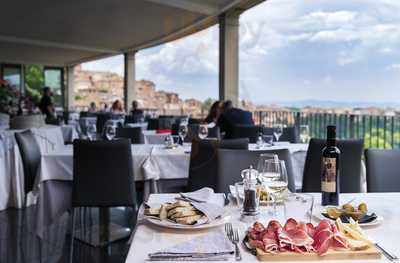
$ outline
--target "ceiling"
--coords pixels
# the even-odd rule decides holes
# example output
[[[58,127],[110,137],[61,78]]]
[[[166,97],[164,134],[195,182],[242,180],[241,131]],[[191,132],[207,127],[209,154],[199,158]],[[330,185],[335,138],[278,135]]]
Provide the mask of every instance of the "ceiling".
[[[248,8],[260,1],[250,0],[82,0],[12,0],[2,2],[2,13],[0,17],[0,62],[9,63],[28,63],[63,66],[72,65],[96,59],[150,47],[174,40],[201,30],[217,23],[219,14],[232,10]]]

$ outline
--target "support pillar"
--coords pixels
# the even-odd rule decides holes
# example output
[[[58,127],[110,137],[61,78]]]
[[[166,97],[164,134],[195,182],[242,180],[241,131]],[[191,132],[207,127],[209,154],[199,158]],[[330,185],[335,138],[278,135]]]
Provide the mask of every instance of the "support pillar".
[[[66,97],[66,109],[69,110],[73,110],[74,106],[75,95],[74,90],[74,81],[75,83],[74,74],[74,66],[67,66],[66,68],[67,72],[67,76]]]
[[[224,14],[219,17],[220,34],[219,35],[219,100],[231,100],[236,107],[239,103],[239,28],[239,22],[240,12],[229,12],[231,13]]]
[[[136,80],[135,63],[135,59],[136,51],[132,51],[124,54],[124,104],[126,112],[128,112],[132,101],[136,99],[136,90],[135,86]]]

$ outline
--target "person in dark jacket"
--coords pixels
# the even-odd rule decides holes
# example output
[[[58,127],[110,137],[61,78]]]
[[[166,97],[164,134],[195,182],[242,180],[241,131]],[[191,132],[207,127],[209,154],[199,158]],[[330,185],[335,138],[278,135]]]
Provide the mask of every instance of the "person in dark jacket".
[[[217,124],[220,128],[221,133],[225,133],[225,137],[223,138],[227,139],[231,138],[232,130],[235,125],[254,125],[252,114],[251,112],[247,111],[237,108],[233,107],[232,101],[228,100],[229,101],[224,102],[222,108],[222,113],[219,118]]]

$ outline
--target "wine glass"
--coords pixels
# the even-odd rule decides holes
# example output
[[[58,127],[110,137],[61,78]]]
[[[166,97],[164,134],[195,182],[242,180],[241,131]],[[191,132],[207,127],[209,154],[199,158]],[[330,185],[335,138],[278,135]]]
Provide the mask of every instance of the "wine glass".
[[[285,164],[286,163],[282,160],[275,159],[265,160],[265,164],[262,178],[266,178],[263,183],[271,193],[275,195],[276,199],[281,199],[286,191],[288,187],[288,178]]]
[[[181,122],[179,126],[179,131],[178,133],[181,138],[182,142],[183,143],[186,136],[187,136],[188,130],[187,123],[185,122]]]
[[[106,138],[110,141],[114,139],[116,135],[116,125],[112,123],[113,124],[109,123],[111,124],[107,124],[105,128],[105,132]]]
[[[283,125],[279,124],[278,124],[274,126],[274,130],[273,133],[276,139],[276,141],[279,141],[279,139],[283,133]]]
[[[273,136],[271,135],[263,135],[263,137],[264,145],[268,146],[272,146],[273,144]]]
[[[96,125],[94,124],[88,124],[86,131],[87,135],[87,136],[91,141],[96,139],[97,132]]]
[[[205,139],[206,137],[207,139],[208,133],[208,129],[207,125],[200,125],[199,128],[198,135],[201,140]]]
[[[300,140],[302,143],[306,143],[308,142],[310,137],[309,130],[309,126],[307,125],[301,125],[300,128]]]
[[[265,173],[266,171],[266,169],[267,161],[274,160],[278,161],[278,155],[270,153],[262,153],[264,154],[260,154],[257,166],[257,169],[259,173],[259,177],[263,182],[266,181],[271,180],[274,176],[271,177],[271,175]]]

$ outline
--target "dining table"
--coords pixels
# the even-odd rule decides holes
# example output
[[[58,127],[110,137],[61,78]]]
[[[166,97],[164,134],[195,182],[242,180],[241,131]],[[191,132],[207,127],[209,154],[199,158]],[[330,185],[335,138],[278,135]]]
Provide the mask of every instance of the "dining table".
[[[138,221],[137,226],[131,237],[131,243],[125,263],[132,263],[149,262],[149,253],[154,253],[171,247],[172,246],[187,243],[194,239],[202,236],[206,237],[215,231],[224,231],[224,226],[222,225],[207,229],[187,230],[166,228],[154,225],[148,222],[143,213],[143,208],[138,213]],[[365,234],[376,242],[386,250],[396,255],[400,255],[400,246],[398,242],[400,235],[400,227],[398,226],[400,215],[400,193],[351,193],[339,195],[342,204],[351,200],[357,203],[365,202],[368,206],[368,210],[373,212],[382,217],[382,222],[373,226],[363,227]],[[261,212],[256,218],[247,218],[241,216],[241,209],[233,199],[229,199],[232,200],[223,208],[229,215],[228,221],[231,223],[234,229],[238,229],[240,241],[244,238],[247,229],[256,221],[266,224],[272,219],[276,219],[284,223],[287,216],[285,212],[279,213],[284,208],[278,204],[276,209],[277,213],[270,213],[272,208],[267,206],[260,208]],[[311,222],[315,224],[319,222],[319,217],[315,214],[321,211],[321,193],[311,193],[314,199],[314,203],[310,218]],[[257,258],[245,249],[241,241],[239,247],[242,257],[242,262],[258,262]],[[372,260],[328,260],[332,263],[363,262],[377,263],[380,262],[389,262],[389,260],[382,255],[380,259]],[[148,202],[164,200],[163,199],[167,200],[177,196],[177,194],[152,194]],[[306,211],[297,210],[295,211],[289,211],[292,217],[304,218]],[[227,262],[236,262],[233,255]]]

